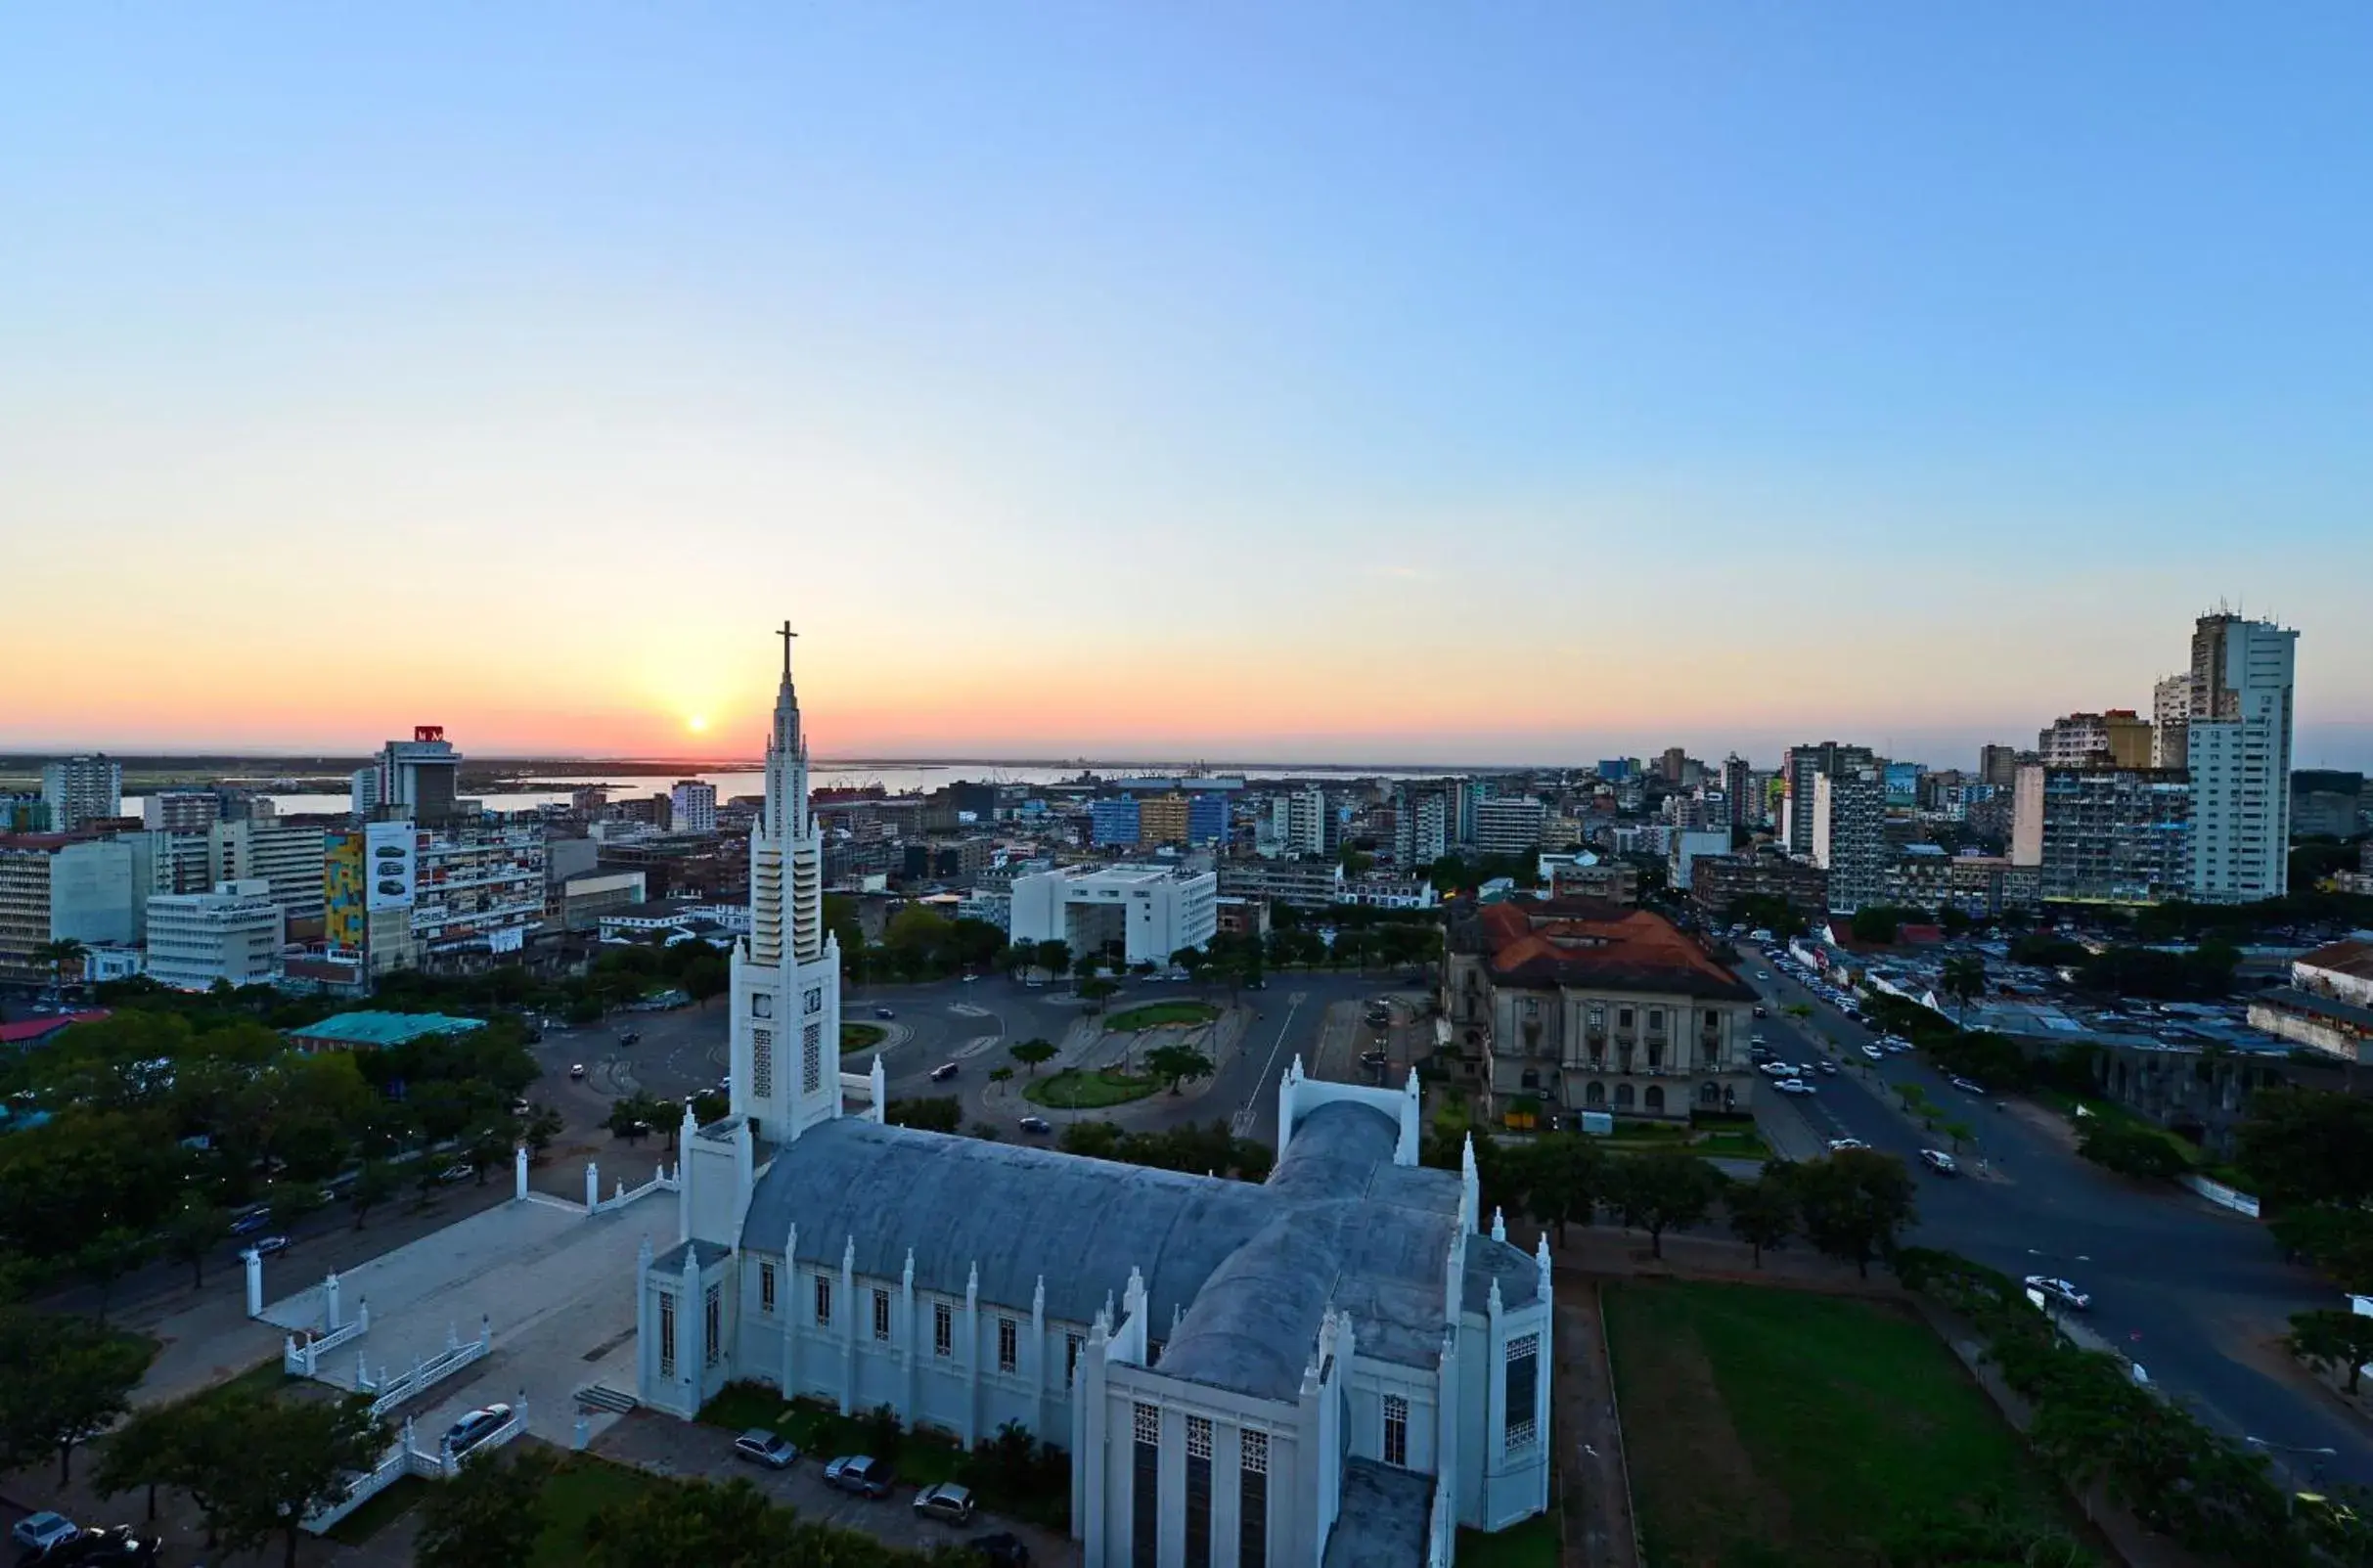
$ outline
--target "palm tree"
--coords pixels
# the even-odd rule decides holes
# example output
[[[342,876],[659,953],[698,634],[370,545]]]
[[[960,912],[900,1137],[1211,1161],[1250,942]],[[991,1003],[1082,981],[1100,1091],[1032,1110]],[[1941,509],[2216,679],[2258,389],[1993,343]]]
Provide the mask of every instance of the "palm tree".
[[[1944,963],[1941,975],[1941,989],[1960,1003],[1960,1022],[1966,1026],[1966,1010],[1969,1001],[1984,994],[1987,978],[1984,960],[1973,955],[1950,958]]]
[[[69,964],[73,966],[79,980],[82,963],[88,952],[85,943],[73,938],[62,938],[43,943],[35,948],[32,955],[35,962],[49,965],[52,970],[54,995],[62,998],[65,970]]]

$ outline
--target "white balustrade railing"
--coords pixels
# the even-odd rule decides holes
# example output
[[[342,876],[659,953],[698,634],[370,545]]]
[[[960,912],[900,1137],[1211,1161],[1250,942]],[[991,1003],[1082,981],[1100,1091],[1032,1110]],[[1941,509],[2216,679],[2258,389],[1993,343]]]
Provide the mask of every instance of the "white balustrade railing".
[[[433,1453],[418,1448],[413,1420],[407,1418],[389,1452],[370,1470],[354,1477],[344,1495],[336,1502],[305,1516],[301,1527],[315,1536],[325,1534],[379,1493],[408,1474],[434,1480],[450,1479],[457,1474],[462,1460],[441,1446]],[[523,1390],[514,1407],[512,1418],[470,1447],[470,1455],[505,1445],[525,1430],[528,1409]]]
[[[383,1366],[376,1377],[357,1356],[356,1390],[377,1395],[370,1413],[377,1418],[475,1361],[491,1353],[491,1324],[482,1320],[480,1336],[470,1341],[462,1341],[450,1325],[447,1349],[430,1358],[416,1362],[410,1369],[390,1379]]]

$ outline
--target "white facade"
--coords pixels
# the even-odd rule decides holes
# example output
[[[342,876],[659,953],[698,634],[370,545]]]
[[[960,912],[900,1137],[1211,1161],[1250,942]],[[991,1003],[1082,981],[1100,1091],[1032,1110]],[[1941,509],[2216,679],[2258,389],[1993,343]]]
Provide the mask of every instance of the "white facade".
[[[1281,797],[1281,850],[1287,856],[1320,855],[1326,853],[1326,820],[1328,809],[1323,790],[1315,785]]]
[[[747,936],[736,942],[731,958],[730,1110],[762,1139],[789,1142],[808,1127],[839,1115],[840,962],[837,942],[823,925],[823,832],[808,804],[808,755],[791,673],[790,635],[785,627],[783,668],[764,768],[764,805],[752,831],[750,855],[750,924]]]
[[[1685,890],[1691,887],[1694,860],[1701,858],[1726,855],[1730,852],[1732,835],[1728,828],[1716,830],[1682,829],[1675,832],[1668,854],[1668,884],[1675,888]]]
[[[1882,899],[1887,859],[1885,786],[1877,774],[1864,770],[1848,779],[1820,773],[1813,778],[1813,857],[1814,865],[1828,872],[1828,906],[1833,913],[1849,913]]]
[[[52,831],[71,831],[91,820],[118,817],[121,809],[121,764],[103,755],[76,757],[43,764],[42,797],[48,809],[49,825]]]
[[[262,819],[216,822],[208,831],[213,883],[260,879],[268,883],[271,897],[291,919],[322,915],[325,904],[325,869],[329,839],[325,829]]]
[[[1218,875],[1148,866],[1125,865],[1105,868],[1070,867],[1017,876],[1012,882],[1007,929],[1012,942],[1062,940],[1077,954],[1101,951],[1109,942],[1121,942],[1126,963],[1166,963],[1174,952],[1205,946],[1217,931]]]
[[[1547,809],[1541,801],[1524,795],[1486,799],[1476,803],[1474,846],[1479,853],[1517,856],[1531,855],[1541,847],[1542,831]]]
[[[226,881],[209,893],[154,896],[148,901],[145,973],[159,983],[185,990],[203,991],[219,980],[234,986],[270,982],[278,972],[286,926],[284,911],[263,879]]]
[[[373,766],[355,771],[349,778],[350,811],[359,816],[368,816],[381,803],[380,768]]]
[[[1547,1242],[1526,1255],[1483,1219],[1471,1146],[1461,1174],[1420,1168],[1417,1080],[1399,1091],[1310,1081],[1296,1059],[1278,1086],[1279,1163],[1264,1185],[1093,1161],[1049,1149],[881,1125],[882,1069],[859,1080],[838,1073],[838,952],[821,924],[820,839],[806,801],[806,760],[786,659],[768,755],[766,808],[752,843],[752,934],[735,953],[731,1114],[703,1129],[687,1114],[677,1187],[679,1245],[637,1264],[637,1398],[689,1419],[729,1383],[746,1379],[853,1411],[887,1405],[908,1424],[976,1444],[1009,1421],[1072,1453],[1072,1529],[1087,1568],[1357,1564],[1371,1568],[1450,1564],[1458,1526],[1498,1530],[1544,1510],[1548,1500],[1552,1302]],[[798,1019],[804,1053],[776,1061],[777,1031]],[[1114,885],[1126,905],[1175,875]],[[871,1096],[869,1115],[843,1114],[849,1090]]]
[[[670,792],[672,831],[688,833],[712,833],[717,830],[716,790],[712,784],[694,779],[676,782]]]
[[[2194,639],[2193,709],[2186,741],[2192,781],[2192,898],[2203,901],[2251,902],[2285,895],[2290,829],[2294,671],[2297,631],[2220,614],[2201,619]]]

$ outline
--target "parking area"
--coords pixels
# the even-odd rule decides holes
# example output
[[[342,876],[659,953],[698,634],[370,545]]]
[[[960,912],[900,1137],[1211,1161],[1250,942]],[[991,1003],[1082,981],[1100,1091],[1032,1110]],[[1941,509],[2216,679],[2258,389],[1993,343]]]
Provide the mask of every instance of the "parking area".
[[[409,1408],[422,1448],[431,1447],[452,1422],[476,1406],[528,1399],[528,1431],[560,1447],[570,1446],[577,1414],[575,1390],[596,1381],[631,1395],[635,1390],[634,1289],[638,1249],[647,1238],[657,1252],[675,1243],[678,1219],[676,1199],[664,1190],[593,1219],[546,1201],[507,1202],[357,1267],[339,1278],[345,1316],[367,1298],[373,1320],[366,1335],[325,1358],[324,1381],[353,1387],[359,1355],[376,1376],[396,1374],[447,1348],[449,1335],[468,1341],[491,1325],[492,1353],[434,1386]],[[289,1328],[322,1322],[324,1283],[318,1279],[266,1307],[266,1320]],[[617,1417],[594,1411],[589,1430],[597,1433]]]
[[[1019,1537],[1028,1546],[1033,1565],[1075,1565],[1082,1559],[1078,1546],[1067,1538],[1031,1525],[976,1514],[969,1527],[919,1518],[913,1509],[914,1487],[900,1484],[883,1500],[859,1497],[825,1485],[822,1470],[832,1455],[806,1455],[786,1470],[772,1470],[735,1457],[732,1432],[640,1411],[618,1420],[594,1443],[593,1451],[602,1456],[666,1475],[716,1480],[747,1478],[773,1501],[795,1507],[803,1518],[859,1530],[896,1547],[920,1548],[1003,1532]]]

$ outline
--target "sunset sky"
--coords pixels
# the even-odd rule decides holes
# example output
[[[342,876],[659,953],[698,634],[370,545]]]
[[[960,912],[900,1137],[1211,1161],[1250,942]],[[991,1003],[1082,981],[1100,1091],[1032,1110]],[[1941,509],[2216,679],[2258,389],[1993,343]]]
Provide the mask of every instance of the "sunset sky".
[[[0,39],[0,749],[360,749],[435,721],[470,755],[754,753],[787,614],[822,754],[1565,762],[1683,743],[1702,756],[1833,736],[1950,766],[2076,708],[2137,706],[2185,656],[2191,617],[2222,598],[2299,628],[2299,764],[2373,764],[2373,5],[2328,4],[1306,4],[12,8]]]

